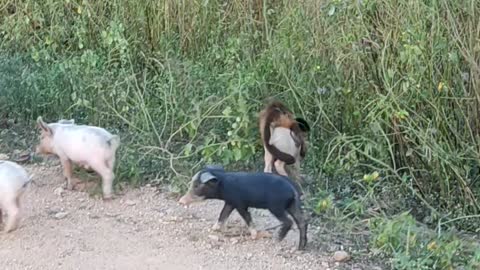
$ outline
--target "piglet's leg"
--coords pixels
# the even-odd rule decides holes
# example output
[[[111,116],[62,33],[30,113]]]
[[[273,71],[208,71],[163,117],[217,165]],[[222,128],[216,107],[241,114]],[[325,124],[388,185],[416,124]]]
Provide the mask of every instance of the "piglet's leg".
[[[113,186],[114,174],[111,168],[107,167],[109,166],[107,162],[97,162],[99,163],[94,163],[90,164],[93,169],[102,177],[102,185],[103,199],[106,200],[111,200],[113,197],[113,190],[112,192]]]
[[[221,212],[218,220],[215,224],[212,229],[215,231],[223,231],[225,223],[228,218],[232,212],[234,208],[230,205],[226,203],[225,203],[223,208]]]
[[[251,238],[255,240],[256,239],[258,238],[258,233],[252,221],[251,215],[248,210],[249,209],[237,209],[238,212],[243,219],[246,223],[249,229],[251,236]]]
[[[72,176],[73,175],[72,168],[72,161],[67,158],[60,158],[61,163],[63,168],[64,177],[66,178],[66,188],[67,190],[71,190],[73,189]]]
[[[6,223],[4,230],[5,233],[8,233],[16,229],[17,227],[18,222],[20,213],[19,205],[17,203],[17,199],[13,198],[6,201],[5,206],[7,214],[7,218]]]

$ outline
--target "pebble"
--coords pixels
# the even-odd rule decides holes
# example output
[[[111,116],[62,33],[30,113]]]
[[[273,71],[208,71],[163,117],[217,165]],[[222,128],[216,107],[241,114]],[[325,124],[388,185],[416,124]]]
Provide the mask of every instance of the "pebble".
[[[57,219],[61,219],[65,218],[68,214],[67,212],[59,212],[57,213],[53,216]]]
[[[132,206],[136,205],[136,202],[132,200],[126,200],[125,203],[127,206]]]
[[[220,240],[219,236],[215,235],[208,235],[208,238],[216,242],[218,242]]]
[[[63,187],[59,187],[54,190],[54,194],[58,196],[62,196],[64,192],[64,191]]]
[[[337,262],[344,262],[350,259],[350,255],[346,252],[344,251],[336,251],[333,256],[333,259]]]

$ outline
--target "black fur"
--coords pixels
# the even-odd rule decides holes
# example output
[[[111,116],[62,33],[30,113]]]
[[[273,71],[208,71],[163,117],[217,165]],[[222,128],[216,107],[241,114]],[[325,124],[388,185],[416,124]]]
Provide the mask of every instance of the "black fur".
[[[305,119],[298,117],[296,118],[295,119],[295,120],[298,124],[300,129],[304,132],[308,132],[310,131],[310,127],[308,123]]]
[[[300,232],[300,236],[298,250],[304,250],[307,242],[307,225],[302,212],[298,189],[292,184],[293,182],[288,177],[270,173],[227,172],[220,168],[205,167],[198,175],[198,179],[194,179],[193,188],[193,193],[206,199],[216,199],[223,200],[225,204],[220,214],[219,221],[223,223],[235,208],[249,226],[251,223],[251,217],[248,211],[249,208],[267,209],[283,223],[279,233],[279,239],[281,242],[292,226],[292,221],[287,217],[287,213],[292,216]],[[202,184],[199,179],[203,173],[211,174],[211,179]]]

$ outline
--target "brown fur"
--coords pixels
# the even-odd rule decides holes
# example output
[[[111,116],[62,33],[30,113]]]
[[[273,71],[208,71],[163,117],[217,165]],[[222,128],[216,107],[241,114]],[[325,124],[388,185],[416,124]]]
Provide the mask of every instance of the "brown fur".
[[[298,122],[294,119],[293,114],[284,104],[278,101],[273,101],[262,110],[259,115],[259,124],[262,140],[265,150],[265,172],[271,172],[272,163],[274,163],[278,173],[287,176],[284,166],[285,164],[289,165],[295,163],[297,168],[299,167],[299,159],[305,157],[306,151],[305,133],[307,130],[302,129]],[[273,130],[280,127],[285,128],[290,130],[290,136],[286,137],[288,139],[292,139],[294,142],[297,150],[292,149],[287,153],[279,150],[276,145],[271,145],[270,142]],[[300,148],[298,154],[297,153],[298,148]]]
[[[270,144],[271,132],[274,128],[281,127],[291,129],[294,124],[293,115],[289,109],[284,105],[278,101],[274,101],[269,104],[265,109],[260,112],[260,130],[263,144],[266,149],[272,154],[275,159],[279,159],[287,164],[292,164],[295,162],[295,158],[291,155],[286,153],[281,152],[276,146]]]

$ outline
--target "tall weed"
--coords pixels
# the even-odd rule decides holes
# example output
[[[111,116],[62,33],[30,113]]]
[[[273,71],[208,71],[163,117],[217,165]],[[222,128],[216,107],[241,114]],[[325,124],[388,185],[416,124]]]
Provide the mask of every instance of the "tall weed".
[[[480,212],[479,147],[479,52],[478,48],[480,3],[474,0],[396,1],[389,0],[329,1],[306,0],[302,1],[226,1],[212,0],[176,1],[128,0],[106,1],[69,0],[60,1],[0,0],[0,108],[11,117],[31,121],[41,114],[48,120],[74,116],[78,122],[101,125],[122,133],[126,138],[118,170],[121,179],[138,182],[162,176],[170,184],[182,186],[192,171],[204,162],[219,162],[232,167],[259,169],[262,154],[256,115],[267,97],[277,97],[311,123],[310,146],[304,169],[314,180],[313,186],[335,193],[338,200],[369,195],[384,214],[396,214],[411,208],[417,219],[434,226],[452,226],[477,232]],[[375,172],[379,175],[369,189],[358,184],[360,179]]]

